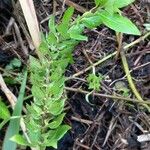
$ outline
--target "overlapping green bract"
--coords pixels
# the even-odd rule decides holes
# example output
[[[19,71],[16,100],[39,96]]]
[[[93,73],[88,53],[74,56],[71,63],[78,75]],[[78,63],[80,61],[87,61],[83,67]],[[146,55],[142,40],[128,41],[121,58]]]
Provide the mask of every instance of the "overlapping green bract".
[[[54,16],[51,16],[49,23],[49,27],[50,31],[43,39],[40,48],[39,59],[30,56],[30,68],[31,74],[32,92],[34,100],[31,105],[27,105],[27,112],[26,119],[27,133],[29,137],[30,141],[29,145],[38,148],[42,150],[46,148],[46,146],[51,146],[57,149],[57,143],[64,135],[70,128],[68,125],[63,125],[62,121],[65,115],[64,108],[66,97],[64,89],[65,83],[65,77],[64,75],[67,65],[73,62],[72,56],[72,52],[75,46],[81,41],[88,41],[87,37],[83,33],[84,29],[87,28],[94,29],[102,23],[118,32],[124,32],[130,34],[139,34],[138,30],[133,23],[126,18],[124,20],[115,10],[112,14],[108,12],[108,8],[112,8],[108,5],[105,5],[107,1],[104,1],[103,6],[108,6],[99,10],[98,8],[96,12],[88,12],[76,18],[76,20],[72,21],[71,18],[73,14],[73,8],[68,8],[63,17],[62,22],[56,25]],[[91,88],[99,89],[99,85],[95,85],[95,81],[92,77],[92,83]],[[96,77],[96,83],[100,81]],[[25,140],[21,139],[19,143],[21,143]],[[119,28],[116,26],[119,22]],[[118,9],[122,6],[119,5],[117,9]],[[122,19],[121,22],[117,20]],[[122,22],[122,20],[125,21],[127,22]],[[18,138],[19,136],[15,137]]]

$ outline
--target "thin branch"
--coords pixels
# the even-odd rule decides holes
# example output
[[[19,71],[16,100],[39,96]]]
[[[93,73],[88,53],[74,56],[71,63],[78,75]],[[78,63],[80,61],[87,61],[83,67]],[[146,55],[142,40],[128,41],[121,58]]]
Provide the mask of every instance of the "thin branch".
[[[116,100],[125,101],[132,102],[136,102],[140,104],[145,104],[150,105],[150,102],[148,101],[140,101],[136,99],[134,99],[118,96],[114,95],[110,95],[97,93],[93,93],[93,95],[101,97],[108,98]],[[90,92],[88,91],[83,90],[79,88],[77,88],[65,87],[66,90],[70,91],[77,92],[85,94],[88,94]]]
[[[64,3],[69,6],[73,7],[78,11],[82,13],[84,13],[88,11],[88,10],[81,6],[69,0],[59,0],[60,2]]]

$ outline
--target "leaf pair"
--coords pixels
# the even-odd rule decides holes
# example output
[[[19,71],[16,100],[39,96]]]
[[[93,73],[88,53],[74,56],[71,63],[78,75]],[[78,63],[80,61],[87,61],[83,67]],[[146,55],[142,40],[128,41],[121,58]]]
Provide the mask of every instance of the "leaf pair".
[[[97,6],[105,6],[105,7],[109,5],[116,6],[114,7],[121,8],[127,6],[135,1],[136,0],[123,0],[125,1],[121,0],[95,0],[96,7]]]

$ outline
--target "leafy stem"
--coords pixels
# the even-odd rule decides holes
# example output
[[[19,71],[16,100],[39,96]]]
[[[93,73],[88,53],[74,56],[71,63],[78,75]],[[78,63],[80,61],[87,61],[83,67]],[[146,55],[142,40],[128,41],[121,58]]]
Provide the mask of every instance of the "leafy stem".
[[[79,16],[72,22],[72,17],[74,10],[72,7],[68,8],[64,14],[60,23],[56,24],[55,21],[55,17],[52,15],[48,24],[50,32],[44,36],[38,52],[39,59],[34,57],[30,56],[30,78],[32,85],[31,91],[33,96],[33,100],[31,104],[27,104],[27,114],[25,120],[27,128],[27,132],[29,137],[31,141],[31,145],[26,142],[21,144],[28,145],[34,147],[38,146],[40,150],[46,149],[44,147],[50,146],[56,148],[58,142],[65,134],[70,128],[69,126],[64,124],[63,122],[65,114],[64,109],[66,99],[65,84],[66,79],[64,74],[66,69],[69,64],[73,63],[72,53],[76,45],[81,41],[88,41],[87,36],[83,35],[84,28],[93,29],[103,24],[117,32],[125,33],[129,34],[140,35],[140,32],[136,26],[127,18],[118,14],[119,9],[130,4],[134,0],[129,0],[125,2],[121,0],[114,1],[106,0],[95,0],[96,6],[92,11],[87,12],[81,16]],[[77,73],[72,77],[75,77],[93,68],[93,74],[89,75],[89,79],[90,89],[97,90],[101,87],[99,84],[102,76],[95,76],[95,66],[114,56],[117,53],[115,52],[90,66],[81,72]]]

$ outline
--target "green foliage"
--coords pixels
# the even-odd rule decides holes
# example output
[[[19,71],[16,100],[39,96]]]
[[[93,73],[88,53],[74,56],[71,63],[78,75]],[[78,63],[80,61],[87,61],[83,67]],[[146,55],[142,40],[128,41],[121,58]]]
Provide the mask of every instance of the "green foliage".
[[[11,138],[11,137],[17,134],[18,134],[19,130],[20,121],[20,117],[18,118],[19,117],[11,119],[5,135],[5,138],[3,144],[3,148],[1,149],[6,150],[16,150],[17,144],[9,139]],[[24,80],[23,78],[22,84],[20,90],[18,99],[13,112],[12,117],[21,116],[22,109],[23,103],[23,101],[25,89],[27,77],[27,71],[25,71],[24,76]]]
[[[99,6],[103,9],[97,9],[99,10],[95,13],[99,16],[99,18],[103,24],[117,32],[121,32],[123,33],[136,35],[140,35],[140,32],[134,24],[127,18],[121,15],[120,11],[119,9],[128,5],[135,1],[133,0],[124,0],[126,1],[118,0],[95,0],[96,7],[97,6]],[[119,11],[119,15],[118,13]]]
[[[66,38],[64,39],[69,38],[69,34],[67,34],[69,28],[69,24],[74,11],[74,8],[70,7],[71,8],[68,8],[64,14],[63,19],[62,17],[62,21],[57,27],[58,32],[64,37],[62,38]]]
[[[98,6],[104,6],[104,4],[105,4],[109,1],[107,0],[94,0],[97,7]]]
[[[103,77],[100,73],[97,77],[95,74],[89,74],[88,78],[87,79],[87,80],[89,84],[89,89],[93,89],[94,90],[99,91],[101,86],[101,82],[103,79]]]
[[[108,7],[112,7],[121,8],[126,6],[134,2],[136,0],[123,0],[125,1],[121,0],[95,0],[96,7],[97,6],[105,6],[105,8]]]
[[[32,103],[27,105],[27,113],[25,119],[27,130],[27,134],[31,142],[30,146],[35,147],[40,150],[44,150],[47,146],[51,146],[57,149],[57,144],[58,142],[70,128],[68,125],[63,125],[63,120],[65,115],[64,110],[66,98],[65,89],[64,91],[65,83],[65,75],[64,75],[66,68],[69,64],[73,62],[72,56],[72,52],[77,44],[81,41],[88,41],[87,37],[83,33],[85,28],[89,28],[92,29],[97,27],[103,23],[104,24],[114,30],[120,32],[139,35],[139,32],[135,25],[128,19],[118,14],[119,8],[123,7],[132,2],[133,1],[124,2],[121,3],[119,0],[116,2],[112,0],[100,0],[102,1],[95,0],[96,5],[97,9],[95,12],[87,12],[81,16],[79,16],[73,21],[71,20],[74,10],[73,8],[68,8],[65,13],[60,23],[57,24],[55,21],[55,17],[51,16],[50,20],[48,25],[50,30],[48,34],[42,38],[42,42],[39,48],[39,59],[30,56],[30,77],[32,86],[31,91],[34,98]],[[87,79],[89,84],[89,88],[95,90],[100,90],[101,82],[103,78],[102,75],[98,75],[90,74]],[[13,141],[17,141],[18,137],[19,139],[18,144],[28,145],[28,142],[24,141],[24,138],[17,135],[18,136],[13,137]]]
[[[71,27],[70,28],[68,31],[68,33],[69,33],[71,38],[76,40],[87,41],[87,37],[80,34],[82,33],[84,29],[84,25],[82,24],[77,24],[75,25],[74,25]]]
[[[130,20],[125,17],[121,16],[122,15],[116,14],[110,15],[110,13],[106,11],[102,11],[104,12],[99,13],[99,15],[103,23],[104,24],[110,28],[116,31],[117,32],[122,32],[128,34],[140,35],[140,33],[138,29],[136,27]]]
[[[7,107],[4,102],[2,102],[1,98],[0,101],[0,118],[6,120],[4,119],[9,119],[10,117],[10,113]]]
[[[125,1],[121,0],[115,0],[114,2],[114,6],[118,8],[121,8],[127,6],[135,1],[136,0],[123,0]]]
[[[21,61],[19,59],[15,58],[14,59],[10,61],[10,63],[4,68],[7,70],[13,70],[13,69],[21,67]]]
[[[115,83],[115,89],[119,92],[125,97],[128,97],[129,95],[130,90],[129,90],[126,85],[123,81],[119,81]]]
[[[26,146],[26,145],[30,145],[26,140],[25,138],[18,134],[14,135],[14,136],[10,138],[10,140],[18,144]]]
[[[10,113],[7,107],[4,102],[3,103],[0,97],[0,119],[2,119],[2,122],[0,122],[0,129],[9,121],[10,117]]]
[[[97,27],[98,26],[102,24],[102,21],[98,14],[94,13],[87,13],[83,14],[85,15],[81,20],[81,21],[85,27],[92,29]]]

